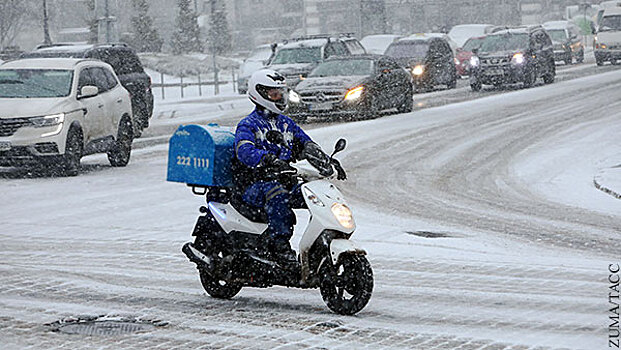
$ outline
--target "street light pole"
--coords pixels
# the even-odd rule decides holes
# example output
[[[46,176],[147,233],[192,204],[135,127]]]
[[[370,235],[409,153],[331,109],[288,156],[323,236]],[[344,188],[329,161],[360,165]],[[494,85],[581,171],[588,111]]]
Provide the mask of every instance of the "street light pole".
[[[44,40],[44,44],[48,45],[52,44],[52,42],[49,31],[48,17],[47,6],[47,1],[43,0],[43,22]]]

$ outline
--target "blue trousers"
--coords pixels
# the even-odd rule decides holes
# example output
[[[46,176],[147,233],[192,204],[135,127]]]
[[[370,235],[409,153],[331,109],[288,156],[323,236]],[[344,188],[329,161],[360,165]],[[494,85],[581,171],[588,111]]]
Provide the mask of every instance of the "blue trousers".
[[[293,233],[293,227],[295,220],[295,215],[292,209],[304,207],[304,200],[301,191],[301,186],[297,185],[290,191],[277,181],[259,181],[249,186],[242,197],[245,202],[253,206],[265,209],[268,219],[268,234],[270,238],[276,241],[289,241]]]

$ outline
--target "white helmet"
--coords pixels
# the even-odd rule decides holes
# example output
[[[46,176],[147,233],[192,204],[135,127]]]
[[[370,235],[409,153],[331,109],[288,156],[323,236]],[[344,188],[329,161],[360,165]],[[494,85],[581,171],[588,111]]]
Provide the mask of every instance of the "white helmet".
[[[263,69],[253,73],[248,82],[248,96],[250,100],[258,106],[262,107],[272,112],[279,114],[283,113],[287,106],[288,96],[284,76],[273,70],[267,69]]]

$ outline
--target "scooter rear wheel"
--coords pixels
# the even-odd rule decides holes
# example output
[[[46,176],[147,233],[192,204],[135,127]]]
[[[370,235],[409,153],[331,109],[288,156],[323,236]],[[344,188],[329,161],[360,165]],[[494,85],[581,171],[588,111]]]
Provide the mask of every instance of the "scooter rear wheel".
[[[202,286],[209,295],[215,298],[224,299],[230,299],[239,293],[242,288],[242,285],[237,283],[227,283],[226,281],[215,278],[208,273],[204,270],[200,269],[199,273]]]
[[[323,300],[330,309],[336,313],[344,315],[352,315],[363,309],[371,298],[374,282],[372,269],[367,259],[363,256],[347,254],[342,256],[337,265],[332,265],[328,262],[322,268],[321,274],[322,278],[320,286],[320,290]]]

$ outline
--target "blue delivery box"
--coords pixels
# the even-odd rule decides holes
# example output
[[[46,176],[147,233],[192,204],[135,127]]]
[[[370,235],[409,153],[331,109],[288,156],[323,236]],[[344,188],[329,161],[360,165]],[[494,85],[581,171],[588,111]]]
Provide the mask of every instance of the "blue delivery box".
[[[231,162],[234,155],[234,146],[235,136],[231,129],[219,126],[215,124],[210,124],[206,126],[196,125],[181,125],[170,139],[168,160],[167,181],[186,183],[194,186],[217,187],[233,187],[231,168]]]

